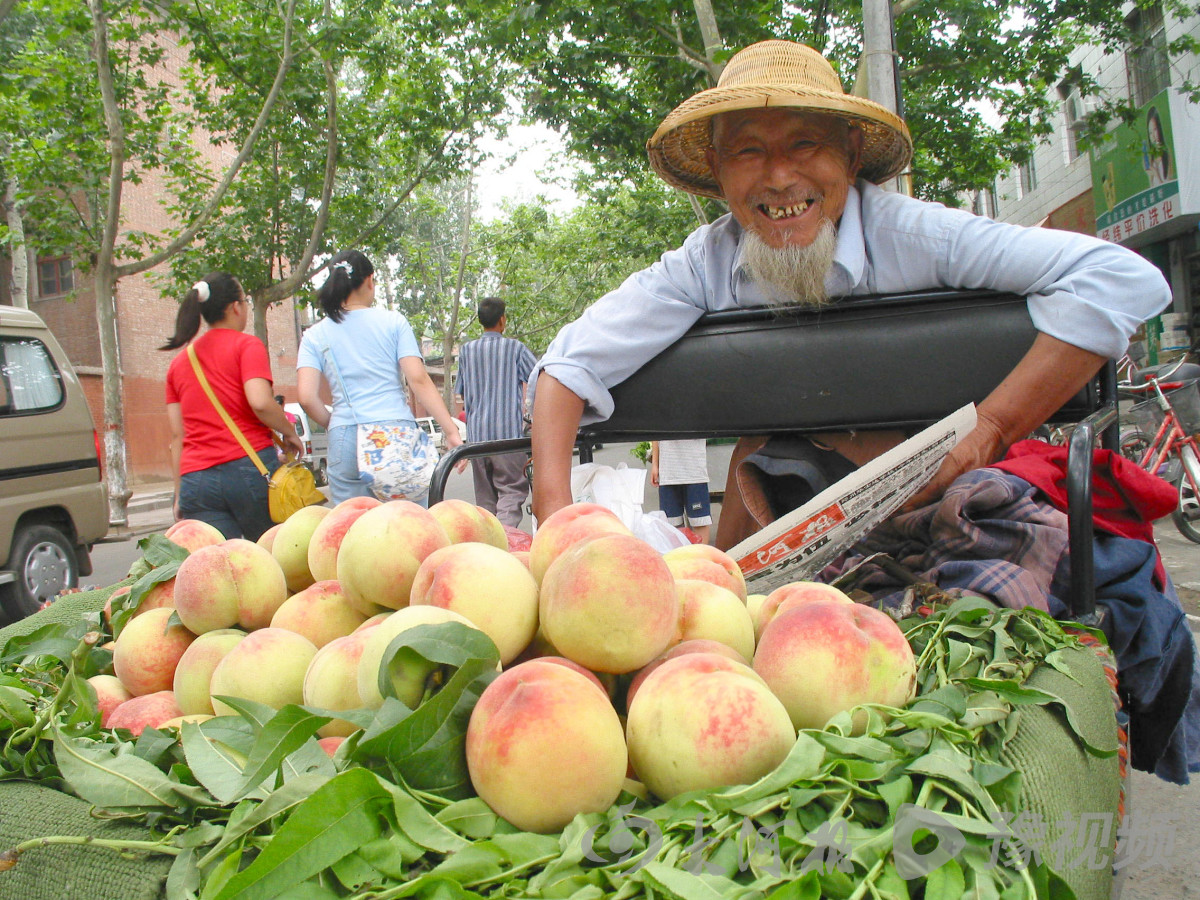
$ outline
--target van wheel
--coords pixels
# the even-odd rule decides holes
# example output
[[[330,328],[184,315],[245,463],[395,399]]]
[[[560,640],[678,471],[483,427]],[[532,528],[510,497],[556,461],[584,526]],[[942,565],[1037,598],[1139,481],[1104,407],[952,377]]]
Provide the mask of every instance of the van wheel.
[[[16,579],[9,587],[7,600],[10,614],[15,617],[22,618],[36,612],[45,602],[53,599],[64,589],[78,585],[78,562],[73,548],[67,537],[55,527],[44,525],[34,525],[20,529],[13,540],[9,567]]]
[[[316,487],[323,487],[328,485],[327,462],[323,459],[318,462],[314,472],[314,479]]]

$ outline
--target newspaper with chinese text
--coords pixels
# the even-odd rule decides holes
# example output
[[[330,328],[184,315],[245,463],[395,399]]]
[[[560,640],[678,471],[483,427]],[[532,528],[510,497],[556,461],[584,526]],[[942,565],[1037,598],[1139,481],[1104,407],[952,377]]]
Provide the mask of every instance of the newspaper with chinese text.
[[[946,454],[976,425],[975,407],[971,403],[939,421],[827,488],[810,501],[733,547],[728,553],[738,562],[751,592],[765,594],[782,585],[810,578],[890,515],[932,478]]]

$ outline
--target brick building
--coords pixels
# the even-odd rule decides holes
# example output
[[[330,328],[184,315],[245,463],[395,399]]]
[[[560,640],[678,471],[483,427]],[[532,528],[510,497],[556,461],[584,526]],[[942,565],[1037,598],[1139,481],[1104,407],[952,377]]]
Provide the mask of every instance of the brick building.
[[[173,333],[179,298],[163,295],[155,285],[155,274],[166,275],[167,266],[119,281],[116,291],[117,330],[124,404],[129,484],[171,478],[169,435],[164,398],[166,369],[175,353],[156,350]],[[81,378],[97,427],[104,422],[100,344],[92,282],[75,270],[69,257],[40,256],[35,246],[37,222],[25,222],[30,241],[28,290],[29,308],[44,319],[65,350]],[[289,402],[296,400],[296,360],[301,324],[291,303],[277,304],[268,313],[268,344],[277,393],[283,394]],[[121,222],[125,229],[153,234],[163,232],[174,223],[163,203],[169,197],[160,178],[151,172],[138,184],[124,184]],[[163,36],[168,51],[154,74],[161,79],[177,83],[179,66],[186,61],[186,52]],[[198,134],[196,144],[215,171],[223,168],[236,151],[226,147],[216,147]],[[11,304],[11,261],[0,255],[0,303]],[[196,279],[206,273],[197,270]]]

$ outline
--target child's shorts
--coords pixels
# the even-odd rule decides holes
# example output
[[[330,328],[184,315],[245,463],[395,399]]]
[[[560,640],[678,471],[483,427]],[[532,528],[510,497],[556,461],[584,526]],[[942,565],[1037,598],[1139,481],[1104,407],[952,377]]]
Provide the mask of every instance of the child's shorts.
[[[708,485],[704,483],[659,485],[659,506],[671,524],[677,526],[683,525],[686,512],[687,524],[695,526],[711,525],[712,521]]]

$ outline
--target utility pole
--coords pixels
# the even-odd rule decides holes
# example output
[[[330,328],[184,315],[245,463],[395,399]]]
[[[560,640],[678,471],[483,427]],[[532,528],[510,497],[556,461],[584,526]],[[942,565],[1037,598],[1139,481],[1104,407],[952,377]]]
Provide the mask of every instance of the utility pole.
[[[863,0],[863,51],[861,67],[865,71],[866,97],[898,115],[902,115],[899,100],[898,78],[891,4],[890,0]],[[883,185],[884,189],[897,191],[911,195],[911,178],[905,173]]]

